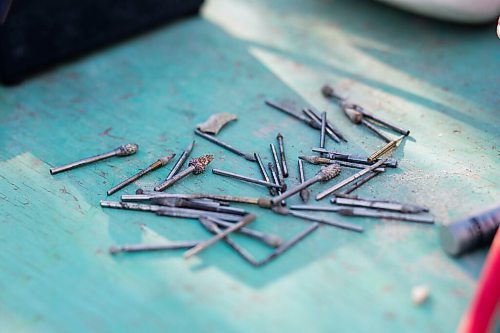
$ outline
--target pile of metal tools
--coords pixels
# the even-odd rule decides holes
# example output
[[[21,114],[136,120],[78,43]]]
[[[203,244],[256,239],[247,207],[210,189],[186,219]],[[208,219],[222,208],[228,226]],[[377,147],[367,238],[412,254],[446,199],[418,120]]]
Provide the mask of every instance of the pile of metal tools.
[[[325,149],[327,137],[339,144],[347,142],[346,138],[327,117],[327,112],[320,113],[306,107],[300,113],[282,104],[266,101],[267,105],[296,119],[319,131],[318,147],[310,148],[317,155],[299,157],[297,162],[299,185],[289,187],[285,180],[291,175],[287,159],[285,140],[281,133],[277,134],[275,143],[270,143],[269,150],[272,162],[265,164],[259,153],[243,151],[222,141],[216,137],[225,125],[238,119],[235,115],[227,113],[214,114],[204,123],[197,125],[194,134],[247,160],[255,163],[262,177],[259,179],[225,170],[212,168],[212,174],[254,184],[266,188],[261,197],[248,197],[202,193],[181,194],[162,192],[192,174],[198,175],[204,172],[215,156],[207,154],[191,159],[183,169],[195,145],[194,139],[181,154],[163,182],[148,190],[139,188],[135,194],[123,194],[120,201],[101,200],[101,207],[148,212],[163,216],[196,220],[213,236],[205,240],[186,240],[155,244],[139,244],[112,246],[109,253],[136,252],[162,250],[185,249],[184,257],[188,258],[208,248],[221,239],[245,260],[255,266],[265,265],[283,253],[322,225],[326,225],[356,232],[364,232],[360,225],[346,223],[304,212],[331,212],[345,216],[356,216],[432,224],[434,220],[426,207],[387,200],[362,198],[350,194],[389,168],[398,168],[398,161],[386,155],[395,150],[410,132],[383,119],[338,94],[329,86],[323,86],[321,93],[336,104],[353,123],[365,126],[385,142],[384,146],[368,156],[359,156]],[[248,225],[256,219],[256,215],[232,204],[252,205],[282,215],[292,216],[309,222],[308,227],[287,241],[276,235],[269,234],[252,228]],[[108,152],[49,170],[52,175],[114,156],[122,157],[135,154],[140,147],[136,144],[126,144]],[[259,260],[229,237],[234,231],[264,244],[272,249],[268,256]],[[106,195],[112,195],[147,174],[165,166],[176,157],[176,153],[161,158],[139,172],[108,190]],[[318,201],[330,196],[331,205],[309,205],[311,187],[317,182],[326,183],[340,176],[345,168],[360,170],[317,194],[314,198]],[[322,166],[313,177],[306,179],[303,162]],[[297,193],[304,204],[287,206],[286,200]],[[394,139],[388,137],[380,128],[396,131],[400,136]]]

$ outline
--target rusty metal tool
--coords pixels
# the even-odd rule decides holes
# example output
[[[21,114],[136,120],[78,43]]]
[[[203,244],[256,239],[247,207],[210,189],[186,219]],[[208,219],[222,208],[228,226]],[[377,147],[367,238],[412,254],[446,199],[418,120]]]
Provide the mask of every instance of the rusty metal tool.
[[[180,180],[192,173],[196,175],[203,173],[206,167],[213,159],[213,155],[205,155],[192,159],[189,163],[188,168],[180,172],[171,178],[165,181],[161,184],[154,188],[155,191],[162,191],[167,188],[171,186]]]
[[[217,144],[217,145],[226,149],[238,155],[243,157],[248,160],[254,162],[255,158],[253,153],[245,153],[238,149],[226,143],[225,143],[211,135],[204,133],[197,129],[196,128],[195,133],[195,134],[204,138],[213,143]]]
[[[168,175],[167,176],[165,180],[168,180],[172,178],[180,170],[191,153],[193,149],[195,144],[195,140],[193,140],[191,144],[185,149],[179,158],[174,165],[172,169]]]
[[[303,166],[303,163],[301,159],[298,159],[298,166],[300,182],[301,184],[305,182],[305,174]],[[303,202],[306,203],[308,202],[310,197],[310,193],[309,189],[305,188],[299,192],[299,194]]]
[[[212,171],[213,174],[224,176],[248,182],[267,187],[272,187],[280,189],[283,187],[281,185],[268,182],[250,177],[245,176],[231,172],[213,168]]]
[[[135,244],[115,246],[110,247],[109,250],[110,254],[114,255],[119,253],[128,252],[126,253],[135,252],[158,251],[163,250],[167,250],[182,249],[191,248],[197,245],[203,241],[175,241],[167,243],[159,244]]]
[[[287,178],[289,174],[287,165],[285,152],[284,147],[283,135],[280,133],[278,133],[277,138],[279,149],[281,161],[281,168],[283,172],[283,177]]]

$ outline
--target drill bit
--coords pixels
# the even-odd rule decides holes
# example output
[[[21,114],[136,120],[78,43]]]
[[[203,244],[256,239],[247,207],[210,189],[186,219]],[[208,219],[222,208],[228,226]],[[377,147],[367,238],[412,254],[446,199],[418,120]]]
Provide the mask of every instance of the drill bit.
[[[161,158],[146,168],[115,186],[109,190],[107,192],[108,197],[109,196],[130,184],[131,183],[135,181],[141,177],[153,171],[166,165],[175,155],[176,154],[172,154]]]
[[[328,150],[320,148],[312,148],[312,151],[320,153],[323,157],[335,160],[343,161],[368,165],[372,165],[375,162],[379,159],[373,162],[369,162],[367,157],[364,157],[356,155],[351,155]],[[387,158],[383,166],[387,167],[396,168],[398,163],[397,160],[391,158]]]
[[[167,188],[171,186],[178,181],[192,173],[196,175],[203,173],[206,167],[213,159],[213,155],[204,155],[197,158],[192,159],[189,163],[188,168],[180,172],[171,178],[165,181],[161,184],[154,188],[155,191],[162,191]]]
[[[357,179],[361,177],[367,173],[372,171],[377,168],[385,162],[387,160],[383,159],[385,160],[381,160],[374,164],[360,171],[352,176],[337,184],[332,187],[327,189],[316,196],[316,200],[320,200],[339,189],[347,185]]]
[[[205,202],[195,202],[188,199],[180,198],[154,198],[150,200],[153,204],[163,206],[176,207],[194,209],[215,212],[221,213],[225,213],[239,215],[246,215],[247,213],[246,211],[240,208],[230,207],[204,203]]]
[[[271,199],[271,204],[275,205],[279,202],[297,193],[301,190],[310,186],[318,182],[326,182],[334,178],[340,174],[341,170],[340,166],[336,164],[331,164],[331,165],[323,167],[321,169],[314,177],[297,186],[293,188],[288,190],[282,194],[278,196]]]
[[[346,195],[353,192],[353,191],[357,189],[381,173],[379,172],[377,172],[376,169],[375,170],[369,173],[364,177],[358,181],[354,183],[351,187],[342,193],[344,195]]]
[[[130,195],[122,195],[121,198],[122,201],[144,201],[151,200],[154,198],[173,198],[196,199],[202,199],[202,198],[215,200],[219,201],[240,203],[257,205],[264,208],[271,208],[270,199],[264,198],[256,198],[235,196],[225,195],[207,194],[203,193],[187,194],[173,194],[153,192],[153,193],[140,194]]]
[[[136,144],[130,143],[118,147],[113,150],[109,152],[104,153],[91,157],[85,158],[75,162],[64,165],[59,167],[51,168],[50,172],[52,175],[69,170],[92,163],[98,161],[106,159],[115,156],[122,157],[131,155],[137,152],[140,147]]]
[[[315,123],[314,128],[322,129],[321,128],[321,118],[317,118],[317,116],[311,109],[305,108],[301,111]],[[340,143],[340,139],[335,133],[328,125],[328,123],[327,122],[326,133],[332,140],[333,140],[338,143]]]
[[[298,161],[298,166],[300,182],[301,184],[305,182],[305,175],[302,161],[300,158]],[[306,203],[309,201],[310,195],[310,191],[306,188],[305,188],[300,191],[300,196],[303,202]]]
[[[243,157],[248,160],[254,162],[255,160],[254,154],[246,153],[245,153],[234,147],[228,144],[221,141],[213,136],[210,135],[202,132],[196,128],[195,133],[195,134],[204,138],[213,143],[217,144],[217,145],[226,149],[238,155]]]
[[[398,146],[405,136],[406,135],[401,135],[400,137],[388,143],[368,157],[368,162],[372,162],[385,154],[394,148]]]
[[[299,206],[301,205],[296,206],[292,205],[290,209],[287,209],[283,207],[277,207],[273,208],[273,211],[281,215],[289,215],[303,219],[316,222],[327,225],[347,230],[357,232],[363,232],[364,228],[356,225],[345,223],[338,222],[333,220],[328,220],[323,218],[312,216],[308,214],[299,213],[291,209],[299,210],[300,207],[317,207],[315,206]]]
[[[339,95],[339,94],[336,93],[332,87],[328,85],[324,85],[321,90],[322,95],[327,98],[329,99],[333,99],[334,101],[335,102],[342,105],[343,104],[347,101],[347,98]]]
[[[384,210],[395,211],[402,213],[409,213],[414,214],[418,213],[427,212],[430,210],[428,208],[416,205],[411,204],[407,204],[394,201],[375,200],[359,198],[350,198],[336,197],[331,199],[331,203],[335,204],[347,206],[352,206]]]
[[[281,238],[277,236],[273,235],[269,235],[259,231],[252,229],[243,227],[237,232],[261,241],[267,245],[275,248],[280,246],[283,242]],[[203,219],[207,220],[225,228],[231,227],[234,223],[224,221],[216,218],[210,217],[201,217],[200,220]]]
[[[222,237],[226,243],[232,248],[243,258],[252,265],[257,266],[258,264],[251,254],[243,248],[238,245],[232,240],[228,236]],[[218,235],[222,234],[223,230],[219,229],[217,225],[209,220],[200,217],[199,221],[207,230],[213,234]]]
[[[227,171],[222,170],[213,168],[212,171],[213,174],[224,176],[248,182],[267,187],[281,188],[283,186],[269,182],[268,182],[258,179],[241,175]]]
[[[205,242],[201,243],[189,250],[184,253],[184,258],[187,259],[195,255],[209,247],[217,242],[231,233],[236,231],[247,225],[255,220],[256,216],[253,214],[248,214],[239,221],[232,226],[226,229]]]
[[[387,121],[380,118],[372,113],[367,112],[364,108],[357,105],[355,105],[356,110],[361,113],[362,113],[364,117],[371,119],[376,122],[385,126],[405,136],[407,136],[410,134],[410,130],[404,129]]]
[[[303,160],[315,165],[322,164],[326,165],[331,164],[337,164],[341,166],[359,169],[363,169],[367,166],[362,164],[357,163],[353,163],[339,160],[335,160],[323,157],[315,156],[299,156],[299,160]],[[374,171],[380,172],[384,172],[386,168],[378,168]]]
[[[143,204],[131,202],[117,202],[113,201],[101,200],[100,202],[100,206],[104,208],[112,208],[128,210],[142,211],[149,212],[155,212],[163,208],[162,207],[162,206],[157,205]]]
[[[277,172],[278,179],[279,181],[279,183],[282,187],[284,184],[284,180],[283,173],[277,154],[274,144],[270,144],[270,146],[273,158],[275,163],[274,165]]]
[[[283,172],[283,176],[286,178],[287,178],[289,174],[288,171],[285,154],[284,147],[283,137],[281,133],[278,133],[277,138],[281,160],[281,167]]]
[[[316,122],[308,118],[296,113],[295,112],[288,109],[283,106],[278,105],[270,101],[265,100],[265,102],[268,106],[272,107],[289,115],[305,123],[311,127],[314,128],[318,129],[319,128],[316,123]]]
[[[262,175],[264,180],[267,182],[270,182],[270,179],[267,173],[259,154],[257,153],[255,153],[255,158],[256,160]],[[273,187],[269,187],[269,192],[271,196],[275,196],[276,194],[276,189]]]
[[[175,241],[177,242],[172,242],[161,244],[135,244],[129,245],[113,246],[109,248],[109,252],[113,255],[124,252],[138,252],[153,251],[166,250],[181,249],[192,248],[202,242],[200,241]]]
[[[326,112],[322,112],[321,115],[321,121],[320,140],[320,148],[325,148],[325,140],[326,122]]]
[[[273,165],[270,161],[268,164],[268,165],[273,181],[275,184],[279,185],[279,180],[277,174]],[[277,195],[281,195],[282,193],[282,189],[277,189],[277,192],[276,190]],[[282,199],[281,204],[282,206],[286,206],[286,202],[283,200]],[[270,200],[269,202],[271,202]]]
[[[348,142],[340,131],[328,121],[328,118],[326,122],[327,134],[330,130],[333,134],[333,135],[338,139],[334,141],[341,140],[345,142]],[[311,118],[316,119],[320,124],[321,120],[321,119],[320,115],[313,110],[311,109],[305,109],[303,112]],[[305,111],[308,111],[307,114]]]
[[[342,109],[346,115],[353,123],[358,125],[361,124],[371,130],[386,142],[390,142],[392,140],[388,137],[382,132],[370,123],[364,119],[363,114],[356,109],[352,104],[346,104],[344,105],[343,105]]]
[[[185,149],[179,158],[176,162],[169,174],[167,176],[165,180],[168,180],[172,178],[182,167],[189,156],[194,146],[195,142],[195,140],[193,140],[191,144]]]
[[[310,225],[310,226],[290,240],[278,248],[273,252],[266,258],[260,262],[259,261],[258,266],[262,266],[269,263],[270,262],[274,259],[288,250],[296,244],[314,231],[319,227],[319,223],[314,223]]]

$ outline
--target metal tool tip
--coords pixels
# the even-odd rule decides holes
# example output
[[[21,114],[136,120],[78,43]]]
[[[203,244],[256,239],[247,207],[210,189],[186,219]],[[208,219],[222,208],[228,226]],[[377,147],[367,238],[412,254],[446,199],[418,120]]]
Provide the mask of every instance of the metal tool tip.
[[[327,166],[322,167],[319,173],[322,177],[321,182],[325,182],[334,178],[339,175],[341,171],[341,166],[335,163]]]
[[[161,163],[162,166],[164,166],[172,159],[177,155],[174,152],[173,154],[166,156],[163,157],[159,159]]]
[[[357,111],[350,105],[345,105],[347,106],[342,107],[342,109],[347,116],[353,123],[357,124],[361,123],[362,119],[363,119],[363,115],[361,112]]]
[[[193,159],[189,162],[189,166],[194,166],[195,168],[194,173],[197,175],[203,172],[208,164],[214,159],[214,155],[204,155]]]
[[[140,188],[136,190],[135,193],[136,194],[143,194],[144,192],[144,190]]]
[[[283,135],[280,133],[278,133],[277,136],[277,138],[283,138]]]
[[[113,255],[118,253],[121,252],[121,248],[116,246],[111,246],[109,249],[109,253]]]
[[[257,159],[255,155],[255,153],[250,154],[250,153],[248,154],[244,154],[244,158],[248,160],[253,162],[257,161]]]
[[[272,235],[269,235],[265,237],[265,240],[267,244],[273,247],[278,247],[282,245],[283,241],[280,237]]]
[[[333,97],[334,95],[334,90],[331,86],[327,85],[324,85],[321,89],[323,96],[328,97]]]
[[[118,151],[117,156],[126,156],[134,154],[138,151],[139,147],[138,145],[133,143],[129,143],[121,146],[117,148]]]

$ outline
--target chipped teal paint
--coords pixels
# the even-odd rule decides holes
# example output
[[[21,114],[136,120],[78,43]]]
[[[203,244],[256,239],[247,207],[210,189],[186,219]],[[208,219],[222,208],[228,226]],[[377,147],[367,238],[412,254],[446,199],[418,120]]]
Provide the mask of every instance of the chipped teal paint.
[[[360,235],[324,227],[270,266],[255,271],[221,243],[192,261],[185,262],[179,253],[160,253],[112,258],[105,252],[109,245],[163,239],[198,239],[209,235],[193,221],[181,221],[132,212],[101,210],[97,205],[111,186],[167,152],[179,152],[193,139],[192,126],[206,119],[209,114],[226,110],[240,117],[219,135],[246,151],[257,150],[269,159],[268,144],[279,130],[285,135],[293,183],[297,180],[294,160],[304,147],[317,144],[318,135],[301,124],[263,106],[263,99],[305,101],[319,108],[328,108],[329,115],[351,140],[339,149],[362,153],[372,152],[380,143],[364,130],[354,127],[317,93],[323,82],[332,82],[372,109],[412,129],[414,141],[408,141],[395,156],[402,159],[401,170],[391,170],[358,193],[370,196],[402,199],[429,205],[441,224],[498,200],[498,88],[499,56],[494,29],[456,27],[415,17],[369,1],[269,1],[214,0],[206,7],[204,17],[174,24],[60,67],[13,88],[0,88],[0,332],[142,332],[217,331],[266,332],[274,330],[293,332],[453,332],[470,298],[485,253],[477,253],[457,262],[440,253],[434,227],[361,219],[349,219],[366,227],[366,234]],[[48,167],[108,149],[130,140],[142,146],[138,155],[108,161],[55,176],[49,176]],[[172,191],[195,191],[202,187],[215,193],[263,195],[262,189],[205,174],[180,183]],[[217,155],[213,166],[258,176],[256,166],[198,138],[193,157],[207,152]],[[254,210],[260,216],[253,226],[289,237],[306,226],[301,221]],[[431,287],[431,301],[423,307],[412,306],[409,295],[412,285],[424,283]],[[119,195],[160,181],[168,171],[161,170],[145,177]],[[270,251],[245,239],[237,238],[260,258]],[[316,168],[308,165],[306,172],[310,177]]]

